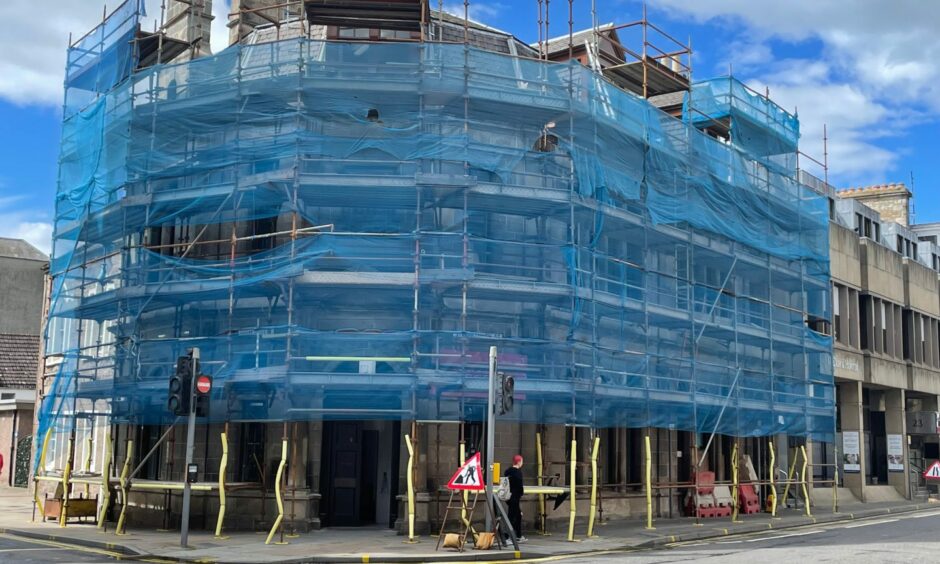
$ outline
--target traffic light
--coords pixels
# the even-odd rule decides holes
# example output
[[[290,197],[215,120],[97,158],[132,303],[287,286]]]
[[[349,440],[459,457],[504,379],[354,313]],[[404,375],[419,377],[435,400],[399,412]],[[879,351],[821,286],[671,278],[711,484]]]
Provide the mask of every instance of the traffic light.
[[[212,377],[200,374],[196,376],[194,396],[195,406],[195,412],[197,417],[207,417],[209,412],[210,400],[210,395],[212,384]]]
[[[500,385],[498,410],[501,415],[512,411],[514,403],[514,380],[512,376],[502,372],[498,373]]]
[[[167,405],[170,412],[176,415],[183,416],[188,415],[191,407],[192,385],[192,377],[194,370],[194,362],[191,355],[178,357],[175,372],[170,378]]]

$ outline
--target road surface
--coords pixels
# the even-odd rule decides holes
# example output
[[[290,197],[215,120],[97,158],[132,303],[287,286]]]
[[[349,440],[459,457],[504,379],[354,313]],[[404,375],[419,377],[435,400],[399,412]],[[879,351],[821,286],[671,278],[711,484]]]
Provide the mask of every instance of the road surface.
[[[715,540],[680,543],[664,549],[625,553],[599,554],[563,560],[564,564],[574,564],[628,562],[632,564],[666,564],[682,562],[712,562],[716,564],[755,564],[788,563],[805,564],[821,562],[861,564],[872,563],[908,563],[926,564],[940,561],[940,509],[839,523],[720,538]]]

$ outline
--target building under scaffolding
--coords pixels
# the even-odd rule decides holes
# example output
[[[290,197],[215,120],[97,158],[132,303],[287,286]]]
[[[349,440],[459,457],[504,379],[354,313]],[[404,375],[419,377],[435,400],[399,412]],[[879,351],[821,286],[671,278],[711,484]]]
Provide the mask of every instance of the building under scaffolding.
[[[208,528],[269,527],[276,512],[273,483],[284,474],[288,529],[401,521],[400,498],[407,486],[405,432],[417,441],[414,470],[419,530],[428,530],[443,511],[438,491],[458,463],[458,451],[482,449],[488,349],[497,345],[500,369],[516,377],[516,408],[497,426],[497,457],[539,456],[539,476],[555,476],[566,459],[589,460],[585,450],[599,438],[600,481],[607,516],[636,514],[642,434],[653,435],[656,479],[673,484],[690,481],[696,462],[724,476],[733,442],[766,474],[769,438],[831,442],[834,430],[827,198],[797,180],[798,119],[731,77],[693,83],[688,45],[657,49],[652,36],[666,36],[646,20],[623,26],[606,25],[550,40],[546,21],[537,44],[527,45],[509,34],[429,8],[424,0],[235,2],[229,24],[233,45],[214,55],[205,55],[208,2],[170,2],[161,29],[143,33],[141,6],[129,0],[69,50],[39,437],[37,478],[101,486],[101,517],[176,525],[185,433],[166,407],[167,384],[178,356],[199,347],[202,371],[214,377],[210,413],[197,432],[202,502],[194,504],[194,519]],[[659,512],[678,509],[683,491],[675,487],[659,497]],[[577,469],[576,481],[588,480],[588,468]],[[711,434],[720,436],[703,456]],[[638,47],[626,37],[641,32]]]

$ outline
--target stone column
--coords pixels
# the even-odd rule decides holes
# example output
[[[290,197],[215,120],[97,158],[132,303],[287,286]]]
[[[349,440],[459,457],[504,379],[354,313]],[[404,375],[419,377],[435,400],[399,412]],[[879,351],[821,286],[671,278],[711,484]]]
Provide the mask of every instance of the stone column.
[[[910,500],[910,483],[908,477],[909,470],[908,451],[906,428],[905,393],[904,389],[890,389],[884,391],[885,405],[885,425],[887,435],[901,435],[903,471],[891,471],[889,466],[888,481],[905,498]]]
[[[844,472],[844,485],[861,501],[865,502],[865,473],[868,462],[865,458],[863,408],[862,403],[862,386],[861,382],[848,381],[839,383],[840,389],[840,418],[842,433],[857,432],[859,437],[859,458],[860,472]],[[842,444],[839,444],[840,454],[844,453]]]

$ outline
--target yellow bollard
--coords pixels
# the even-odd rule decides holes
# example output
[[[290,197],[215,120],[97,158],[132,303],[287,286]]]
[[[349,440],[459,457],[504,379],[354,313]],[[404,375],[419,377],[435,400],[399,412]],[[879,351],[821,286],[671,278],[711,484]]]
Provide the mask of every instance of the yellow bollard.
[[[97,525],[97,529],[104,529],[106,515],[111,496],[109,484],[110,480],[111,459],[112,451],[112,443],[110,433],[105,434],[105,455],[102,470],[102,504],[99,513]]]
[[[541,438],[541,433],[536,433],[537,476],[537,486],[543,486],[543,462]],[[546,515],[545,494],[538,494],[538,499],[540,534],[544,535],[548,535],[546,528]]]
[[[33,477],[34,485],[34,503],[38,506],[42,521],[45,521],[44,512],[44,507],[39,497],[38,493],[39,479],[38,480],[39,474],[43,472],[45,468],[45,462],[48,445],[52,431],[51,426],[45,433],[40,453],[39,462]],[[35,512],[32,520],[35,521]]]
[[[275,477],[275,494],[278,510],[278,515],[265,541],[266,545],[270,544],[283,519],[284,513],[284,509],[281,488],[281,484],[284,468],[286,466],[288,450],[288,442],[285,437],[282,441],[282,446],[281,459]],[[287,544],[285,543],[277,543],[280,544]]]
[[[569,484],[570,496],[569,502],[570,504],[569,517],[568,542],[574,542],[574,531],[576,515],[576,473],[577,451],[577,443],[576,439],[572,439],[571,444],[571,454]]]
[[[120,535],[125,535],[124,527],[127,508],[129,503],[127,485],[127,480],[130,469],[131,460],[133,456],[134,442],[132,439],[127,442],[127,450],[125,460],[119,480],[120,487],[122,494],[122,506],[117,525],[115,530],[115,534]]]
[[[222,530],[226,508],[225,475],[227,464],[228,449],[227,436],[227,432],[222,432],[220,436],[222,448],[222,452],[219,470],[219,481],[218,485],[219,491],[219,510],[215,533],[215,538],[220,539],[224,539],[229,538],[222,536]]]
[[[651,478],[652,466],[651,445],[649,435],[645,435],[645,483],[647,511],[647,523],[645,528],[649,530],[656,529],[653,527],[652,502],[652,487]]]
[[[407,484],[408,518],[408,533],[409,537],[406,543],[417,543],[414,533],[415,511],[415,500],[413,475],[414,461],[414,448],[410,436],[406,434],[405,440],[409,455],[407,466]]]
[[[732,451],[732,501],[733,505],[732,510],[732,522],[740,522],[739,517],[739,485],[738,462],[738,444],[735,440]]]
[[[775,484],[775,451],[773,441],[769,441],[770,465],[770,474],[771,504],[771,512],[772,518],[776,518],[777,500],[777,492]]]
[[[801,446],[800,449],[803,459],[801,478],[802,486],[804,497],[806,516],[811,517],[810,499],[809,499],[807,487],[806,474],[808,464],[808,460],[805,448],[805,446]]]
[[[587,536],[594,537],[594,529],[597,507],[597,460],[599,448],[600,437],[595,437],[592,452],[591,466],[592,470],[592,479],[591,490],[590,507]]]

